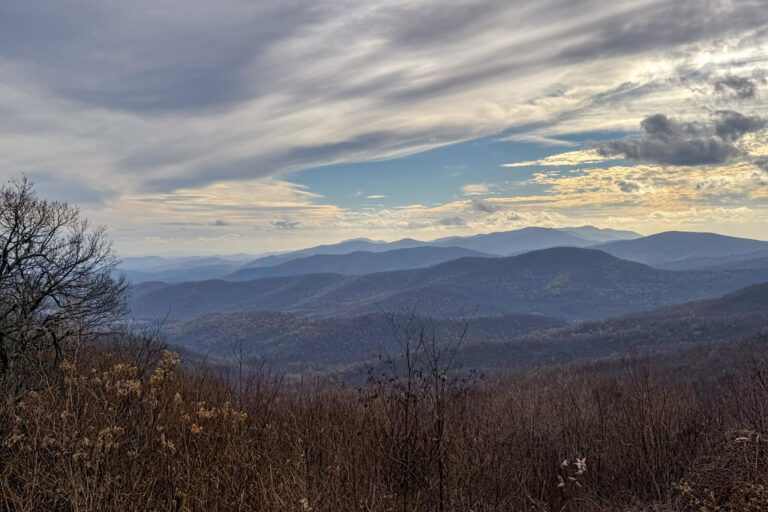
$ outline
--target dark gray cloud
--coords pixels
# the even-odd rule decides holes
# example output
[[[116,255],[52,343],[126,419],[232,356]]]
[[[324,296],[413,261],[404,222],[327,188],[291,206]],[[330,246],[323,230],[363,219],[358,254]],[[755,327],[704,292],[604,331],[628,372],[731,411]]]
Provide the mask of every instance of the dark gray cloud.
[[[622,156],[628,159],[665,165],[696,165],[721,163],[737,155],[738,151],[731,142],[714,137],[703,137],[690,135],[685,125],[681,125],[661,114],[656,114],[643,121],[644,136],[638,140],[620,140],[603,142],[594,146],[602,156],[611,157]]]
[[[212,225],[217,227],[221,227],[230,226],[230,223],[220,219],[217,219]]]
[[[742,77],[731,75],[727,75],[715,81],[714,86],[716,92],[733,94],[737,99],[752,99],[757,95],[758,85],[755,79],[747,77]]]
[[[629,193],[637,192],[640,188],[640,184],[636,182],[627,180],[615,180],[615,183],[619,188],[622,192]]]
[[[284,220],[279,220],[271,222],[272,227],[279,230],[289,230],[298,229],[301,227],[301,223],[298,221],[287,219],[282,219]]]
[[[662,114],[657,114],[646,117],[640,125],[644,133],[641,139],[626,139],[597,143],[593,145],[602,156],[611,157],[622,156],[631,160],[666,165],[702,165],[723,163],[739,155],[741,151],[733,144],[747,133],[759,131],[766,126],[766,120],[755,116],[746,116],[738,112],[727,110],[716,111],[714,122],[707,123],[691,122],[681,122]]]
[[[485,213],[492,213],[497,212],[503,209],[503,207],[499,205],[494,204],[493,202],[481,199],[473,199],[470,203],[471,208],[477,211]]]
[[[762,130],[766,125],[766,119],[755,116],[746,116],[738,112],[730,110],[720,110],[715,113],[720,118],[715,121],[715,134],[722,139],[730,141],[736,141],[746,134],[756,132]]]
[[[755,160],[755,164],[764,172],[768,175],[768,157],[760,157]]]
[[[457,217],[449,217],[443,218],[437,221],[437,224],[441,226],[462,226],[466,225],[466,220],[461,217],[455,216]]]

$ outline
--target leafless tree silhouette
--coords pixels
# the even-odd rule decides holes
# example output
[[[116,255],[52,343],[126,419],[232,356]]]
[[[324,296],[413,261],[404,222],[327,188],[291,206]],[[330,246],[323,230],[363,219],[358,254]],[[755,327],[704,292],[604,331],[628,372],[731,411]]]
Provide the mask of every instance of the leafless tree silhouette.
[[[125,310],[124,297],[127,285],[123,279],[113,279],[112,274],[118,262],[102,227],[93,227],[81,217],[79,209],[65,203],[40,199],[27,178],[13,179],[0,189],[0,374],[5,374],[20,367],[45,351],[51,351],[57,361],[65,343],[80,333],[97,331],[113,323]]]

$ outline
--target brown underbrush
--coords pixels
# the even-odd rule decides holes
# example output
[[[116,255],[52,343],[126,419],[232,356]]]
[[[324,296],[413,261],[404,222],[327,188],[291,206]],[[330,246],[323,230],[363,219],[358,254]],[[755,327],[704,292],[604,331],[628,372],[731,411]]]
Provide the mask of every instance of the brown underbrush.
[[[93,349],[68,358],[38,378],[19,384],[6,380],[0,411],[0,509],[11,511],[203,510],[314,511],[702,511],[768,511],[768,367],[762,353],[762,341],[748,344],[752,353],[737,357],[725,372],[659,370],[652,360],[633,359],[604,366],[581,366],[484,377],[451,374],[415,358],[397,371],[378,373],[362,386],[347,385],[324,375],[287,379],[261,369],[232,379],[204,369],[180,368],[178,356],[168,351],[152,359],[122,350]]]

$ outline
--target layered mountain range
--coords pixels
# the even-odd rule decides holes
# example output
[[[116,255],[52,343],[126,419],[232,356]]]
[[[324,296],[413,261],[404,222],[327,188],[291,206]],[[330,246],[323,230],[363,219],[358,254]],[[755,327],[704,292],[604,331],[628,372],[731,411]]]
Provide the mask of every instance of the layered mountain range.
[[[139,282],[132,289],[131,307],[135,318],[143,323],[165,319],[170,341],[193,351],[225,358],[234,344],[290,367],[309,363],[325,369],[338,369],[370,359],[376,351],[394,351],[392,329],[415,315],[426,318],[442,340],[452,339],[451,329],[472,317],[461,356],[468,366],[539,363],[605,356],[632,346],[654,346],[738,335],[767,326],[760,310],[768,299],[768,264],[768,242],[705,233],[669,232],[643,237],[633,233],[585,227],[560,229],[538,228],[422,242],[407,239],[392,243],[356,240],[277,255],[249,259],[245,256],[179,260],[152,258],[127,260],[122,267],[127,274],[170,278]]]
[[[155,257],[127,258],[118,269],[135,283],[150,281],[177,282],[220,278],[230,280],[244,280],[268,276],[248,269],[260,268],[272,268],[264,274],[294,275],[325,271],[351,274],[422,267],[432,265],[464,256],[507,256],[534,250],[561,246],[586,247],[613,241],[628,240],[640,237],[637,233],[584,226],[560,229],[531,227],[518,230],[461,237],[448,237],[430,241],[419,241],[408,238],[392,242],[356,239],[289,252],[249,258],[245,256],[163,258]],[[290,263],[281,269],[273,268],[285,263]],[[325,258],[311,258],[322,254]],[[385,256],[374,256],[386,252]]]

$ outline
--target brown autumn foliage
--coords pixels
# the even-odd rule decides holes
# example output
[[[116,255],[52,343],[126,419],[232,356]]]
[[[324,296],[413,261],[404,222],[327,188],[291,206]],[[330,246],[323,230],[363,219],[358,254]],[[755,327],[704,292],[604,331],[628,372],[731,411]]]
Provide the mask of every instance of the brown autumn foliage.
[[[11,511],[173,510],[364,511],[755,511],[768,509],[768,373],[762,340],[721,350],[720,354],[744,352],[721,373],[699,367],[680,373],[638,358],[618,363],[479,377],[444,372],[429,343],[407,346],[411,356],[357,388],[323,376],[286,379],[261,368],[226,379],[212,370],[184,368],[172,352],[159,353],[157,346],[135,339],[116,348],[71,351],[55,371],[43,363],[34,378],[11,384],[6,376],[0,412],[0,509]]]

